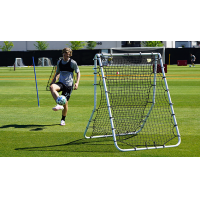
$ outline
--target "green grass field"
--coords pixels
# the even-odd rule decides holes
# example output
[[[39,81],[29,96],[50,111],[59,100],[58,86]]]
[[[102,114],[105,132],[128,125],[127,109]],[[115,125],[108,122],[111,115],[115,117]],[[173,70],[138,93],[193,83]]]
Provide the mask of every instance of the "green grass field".
[[[85,129],[93,108],[93,66],[80,66],[81,75],[81,79],[78,90],[73,92],[69,104],[69,108],[68,115],[66,119],[66,126],[60,126],[61,112],[53,112],[51,107],[55,107],[55,103],[49,91],[46,91],[46,86],[53,67],[36,67],[37,78],[40,106],[38,108],[37,95],[33,67],[21,68],[17,68],[15,72],[13,68],[1,67],[0,70],[0,147],[0,156],[3,157],[200,157],[200,151],[199,147],[200,141],[200,65],[196,65],[195,69],[187,66],[182,66],[170,65],[166,74],[170,92],[182,141],[179,147],[171,148],[139,151],[121,152],[115,148],[113,141],[109,139],[85,139],[83,136]]]

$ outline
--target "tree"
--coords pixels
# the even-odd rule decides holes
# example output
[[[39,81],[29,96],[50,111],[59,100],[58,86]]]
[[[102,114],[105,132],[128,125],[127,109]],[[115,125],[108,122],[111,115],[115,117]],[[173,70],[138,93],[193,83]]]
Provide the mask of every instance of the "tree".
[[[95,41],[88,41],[87,44],[87,49],[91,49],[91,50],[95,48],[97,44]]]
[[[70,41],[70,44],[66,44],[70,46],[69,47],[73,50],[79,50],[83,48],[84,48],[84,45],[85,47],[87,43],[83,41]]]
[[[37,50],[46,50],[48,48],[49,44],[47,42],[43,41],[36,41],[36,43],[38,43],[33,45],[35,46]]]
[[[142,44],[144,47],[162,47],[164,44],[160,41],[143,41]]]
[[[10,51],[14,46],[13,42],[5,41],[4,40],[4,45],[2,46],[0,46],[0,49],[2,49],[2,51]]]

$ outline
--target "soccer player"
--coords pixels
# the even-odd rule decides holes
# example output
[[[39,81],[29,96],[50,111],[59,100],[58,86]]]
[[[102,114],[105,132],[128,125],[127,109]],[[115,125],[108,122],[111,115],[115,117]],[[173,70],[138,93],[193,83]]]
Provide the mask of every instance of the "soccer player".
[[[190,54],[191,58],[191,63],[193,66],[194,67],[195,67],[194,63],[196,59],[195,55]],[[191,66],[192,65],[188,66],[191,67]]]
[[[57,68],[56,73],[53,80],[52,80],[50,88],[51,93],[55,101],[59,95],[58,91],[59,92],[62,91],[62,95],[63,95],[66,97],[67,101],[65,105],[64,106],[58,105],[57,105],[52,109],[55,111],[62,110],[62,117],[60,126],[61,125],[65,125],[65,119],[67,114],[68,108],[68,102],[69,100],[73,89],[77,91],[80,79],[80,71],[77,64],[74,60],[70,58],[72,55],[72,50],[69,48],[65,48],[62,50],[63,58],[57,62]],[[74,85],[73,84],[73,74],[74,70],[77,76],[77,79]],[[57,82],[58,78],[60,80]]]

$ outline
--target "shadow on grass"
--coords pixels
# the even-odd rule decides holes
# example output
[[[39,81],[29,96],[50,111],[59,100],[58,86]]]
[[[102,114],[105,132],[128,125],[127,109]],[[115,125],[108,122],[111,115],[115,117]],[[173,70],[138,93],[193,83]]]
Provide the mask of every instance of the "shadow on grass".
[[[14,150],[29,151],[54,151],[73,152],[107,152],[116,151],[116,148],[114,147],[114,143],[112,138],[108,138],[90,139],[83,138],[81,139],[75,140],[65,144],[53,145],[45,146],[31,147],[17,148]],[[104,148],[101,147],[103,146]],[[114,148],[111,148],[112,147]]]
[[[46,128],[44,127],[51,126],[55,126],[60,124],[46,125],[23,125],[11,124],[9,125],[5,125],[0,127],[0,129],[14,127],[12,128],[16,128],[23,129],[30,128],[30,131],[40,131],[44,129]]]

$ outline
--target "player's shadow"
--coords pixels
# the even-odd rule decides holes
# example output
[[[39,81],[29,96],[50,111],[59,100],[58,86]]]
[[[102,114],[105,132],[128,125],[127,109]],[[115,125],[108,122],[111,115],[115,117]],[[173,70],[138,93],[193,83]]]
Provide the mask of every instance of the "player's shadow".
[[[30,129],[30,131],[40,131],[44,129],[46,128],[44,127],[50,126],[54,126],[59,124],[47,125],[21,125],[15,124],[11,124],[9,125],[5,125],[0,127],[0,129],[9,128],[13,127],[12,128],[26,129]]]
[[[112,150],[110,149],[111,145],[114,147],[113,140],[110,136],[109,138],[108,138],[88,139],[84,138],[69,142],[70,143],[55,145],[44,146],[32,147],[16,148],[15,150],[34,151],[54,151],[73,152],[111,152]],[[104,148],[101,148],[103,144]],[[86,146],[87,144],[87,148]]]

